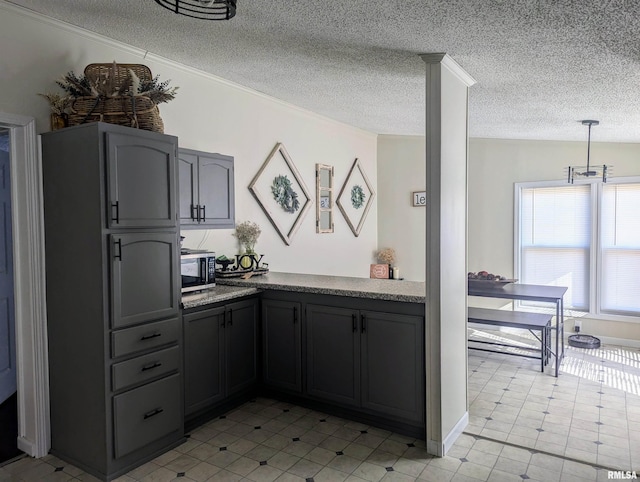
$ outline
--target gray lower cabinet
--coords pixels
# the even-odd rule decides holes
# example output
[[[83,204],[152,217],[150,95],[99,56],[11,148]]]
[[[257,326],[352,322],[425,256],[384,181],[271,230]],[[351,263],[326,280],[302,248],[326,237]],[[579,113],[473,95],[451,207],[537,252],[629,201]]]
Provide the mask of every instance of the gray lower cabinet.
[[[51,453],[103,480],[111,480],[179,444],[184,440],[183,373],[182,335],[179,300],[179,252],[177,216],[177,137],[102,123],[93,123],[42,134],[43,191],[45,218],[46,283],[50,395]]]
[[[307,393],[312,397],[366,410],[392,418],[419,423],[424,421],[425,382],[424,369],[424,317],[397,313],[353,309],[336,306],[306,304],[306,351]]]
[[[234,177],[234,161],[233,157],[214,153],[210,153],[180,148],[178,155],[179,174],[180,222],[182,228],[206,229],[215,228],[233,228],[235,224]]]
[[[425,415],[425,383],[424,318],[419,316],[371,311],[360,311],[361,350],[361,404],[364,408],[391,416],[412,421],[423,422]]]
[[[263,350],[262,381],[265,386],[297,393],[302,393],[302,311],[300,302],[275,300],[263,296],[262,303],[262,346]]]
[[[231,303],[209,306],[204,310],[183,314],[185,353],[185,412],[188,418],[210,410],[230,397],[253,389],[257,381],[257,367],[256,363],[258,302],[257,297]]]
[[[360,336],[358,320],[358,311],[343,308],[320,305],[308,304],[306,308],[306,347],[307,393],[312,396],[352,406],[360,406]]]

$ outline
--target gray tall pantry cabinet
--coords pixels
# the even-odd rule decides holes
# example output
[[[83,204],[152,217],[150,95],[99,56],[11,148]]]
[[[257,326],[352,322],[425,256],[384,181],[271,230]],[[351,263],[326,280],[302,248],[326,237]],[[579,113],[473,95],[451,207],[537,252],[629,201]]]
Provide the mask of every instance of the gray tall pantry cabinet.
[[[104,480],[111,480],[183,441],[184,421],[180,308],[177,178],[177,137],[103,123],[92,123],[43,134],[42,139],[50,383],[52,453]]]

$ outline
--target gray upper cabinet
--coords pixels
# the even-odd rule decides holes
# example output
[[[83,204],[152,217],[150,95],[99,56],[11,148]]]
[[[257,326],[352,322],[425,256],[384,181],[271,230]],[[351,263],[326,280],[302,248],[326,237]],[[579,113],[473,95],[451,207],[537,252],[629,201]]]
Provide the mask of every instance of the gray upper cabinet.
[[[234,161],[233,157],[212,153],[208,153],[187,149],[180,148],[178,155],[179,174],[180,222],[182,228],[206,229],[217,228],[231,228],[235,227]]]
[[[178,266],[177,235],[171,231],[167,233],[131,233],[110,235],[111,258],[112,328],[118,328],[149,320],[178,316],[180,287],[176,285]]]
[[[134,134],[106,132],[107,157],[108,211],[107,219],[109,228],[145,227],[174,227],[176,223],[176,145],[169,140],[144,138]]]
[[[274,300],[263,297],[262,306],[263,372],[263,383],[268,386],[298,393],[302,393],[302,354],[301,327],[302,323],[301,316],[301,303],[293,301],[286,301]]]

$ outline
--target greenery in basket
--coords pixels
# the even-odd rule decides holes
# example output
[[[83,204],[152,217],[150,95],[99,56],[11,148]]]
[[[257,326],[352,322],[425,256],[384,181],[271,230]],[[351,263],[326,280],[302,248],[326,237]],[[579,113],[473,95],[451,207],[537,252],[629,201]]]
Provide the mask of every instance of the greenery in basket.
[[[158,75],[148,81],[142,80],[129,68],[128,75],[125,81],[118,85],[115,73],[118,65],[114,63],[112,74],[92,79],[83,74],[78,76],[72,70],[55,82],[62,89],[66,95],[62,95],[54,93],[38,94],[48,100],[53,113],[60,115],[68,114],[73,101],[80,97],[95,97],[96,99],[123,96],[137,97],[142,96],[148,97],[155,105],[175,99],[178,87],[169,87],[169,80],[160,82]]]
[[[243,245],[247,253],[253,253],[255,245],[261,233],[261,229],[255,222],[246,221],[236,225],[236,229],[234,235],[238,240],[241,245]]]

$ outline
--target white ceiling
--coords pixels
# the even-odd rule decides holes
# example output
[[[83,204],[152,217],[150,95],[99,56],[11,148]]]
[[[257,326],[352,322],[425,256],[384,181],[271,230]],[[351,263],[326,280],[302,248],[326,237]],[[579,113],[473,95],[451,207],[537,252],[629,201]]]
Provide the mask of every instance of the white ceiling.
[[[173,14],[152,0],[0,0],[14,3],[207,72],[334,119],[380,134],[424,135],[424,65],[419,53],[448,52],[477,82],[470,91],[470,136],[477,137],[528,139],[586,140],[588,130],[577,121],[596,118],[601,124],[592,130],[592,141],[640,142],[640,1],[621,0],[238,0],[237,16],[231,20],[218,22],[199,20]]]

